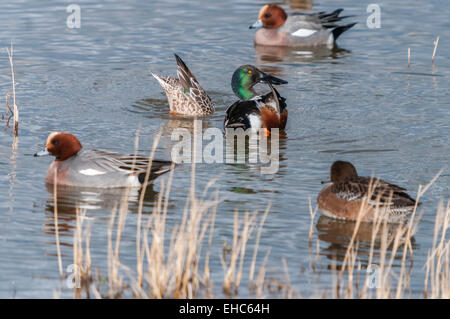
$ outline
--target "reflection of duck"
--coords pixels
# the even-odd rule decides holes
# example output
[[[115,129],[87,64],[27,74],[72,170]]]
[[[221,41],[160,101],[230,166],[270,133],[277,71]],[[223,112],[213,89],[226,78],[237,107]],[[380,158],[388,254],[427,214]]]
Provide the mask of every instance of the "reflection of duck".
[[[192,135],[194,134],[194,130],[198,124],[196,124],[196,122],[185,118],[178,118],[180,119],[171,118],[164,127],[168,132],[170,132],[175,129],[182,128],[188,129]],[[199,128],[200,129],[204,129],[212,127],[212,123],[208,121],[202,121],[197,123],[201,124]]]
[[[76,208],[94,210],[100,209],[111,210],[119,203],[125,200],[129,202],[138,202],[139,190],[131,187],[128,193],[126,188],[117,188],[105,189],[82,187],[77,187],[58,185],[56,189],[56,198],[58,207],[58,211],[67,209],[71,212]],[[54,185],[46,182],[46,188],[51,198],[48,199],[47,204],[47,210],[52,211],[54,208]],[[146,193],[152,188],[148,188]]]
[[[288,17],[284,9],[275,4],[269,4],[262,7],[258,16],[258,20],[249,28],[261,28],[256,33],[254,39],[255,44],[271,46],[305,47],[324,46],[332,47],[337,39],[341,34],[355,25],[355,23],[344,25],[335,24],[348,16],[339,16],[343,9],[336,10],[330,13],[322,12],[309,14],[298,12],[291,13]]]
[[[58,212],[58,219],[59,231],[63,233],[70,233],[75,226],[73,222],[76,218],[76,209],[99,210],[104,210],[108,212],[104,217],[107,221],[109,218],[109,212],[120,207],[120,203],[125,201],[129,203],[129,210],[132,212],[137,212],[139,199],[142,189],[136,189],[130,188],[128,193],[128,190],[124,188],[102,189],[96,188],[84,188],[65,186],[57,186],[56,193],[56,200]],[[54,232],[54,212],[55,206],[54,189],[54,185],[47,183],[46,188],[50,196],[47,201],[45,210],[49,212],[48,218],[49,220],[46,225],[47,232],[51,233]],[[158,197],[158,193],[154,191],[151,183],[146,189],[143,201],[145,206],[152,206]]]
[[[289,0],[290,7],[293,9],[298,10],[310,10],[312,9],[313,1],[311,0]]]
[[[257,64],[271,63],[275,62],[304,63],[317,60],[336,59],[350,52],[347,50],[339,48],[337,45],[331,48],[323,46],[308,48],[301,48],[303,49],[289,47],[271,46],[255,45],[255,51],[258,58]]]
[[[284,175],[287,164],[285,164],[286,159],[287,140],[284,135],[280,135],[272,141],[272,138],[260,137],[253,133],[247,143],[246,141],[241,148],[239,144],[235,142],[234,136],[225,136],[225,141],[226,163],[245,170],[249,169],[253,170],[257,169],[266,174],[273,174]],[[228,173],[242,175],[242,170],[226,172]],[[272,146],[272,142],[277,143]],[[271,168],[276,168],[273,170],[269,169]]]
[[[286,84],[286,81],[265,73],[251,65],[243,65],[234,72],[232,79],[232,88],[234,93],[244,101],[237,101],[226,110],[226,115],[224,121],[224,129],[232,129],[241,128],[244,130],[250,129],[255,130],[262,128],[268,129],[275,128],[285,129],[287,118],[287,112],[285,100],[272,85]],[[258,95],[253,88],[256,84],[263,82],[267,83],[272,91],[264,95]]]
[[[380,179],[358,176],[356,169],[351,163],[343,161],[335,161],[330,168],[330,179],[331,183],[324,187],[318,196],[317,201],[322,213],[330,217],[349,220],[357,220],[360,213],[364,214],[363,220],[369,221],[373,220],[376,213],[378,212],[379,216],[387,218],[391,222],[396,222],[401,221],[408,215],[412,213],[416,205],[416,201],[403,191],[406,189],[387,182]]]
[[[318,220],[316,226],[318,233],[318,237],[321,241],[331,244],[321,250],[321,254],[331,260],[342,261],[347,253],[347,248],[354,234],[356,223],[352,221],[343,221],[321,215]],[[392,244],[398,228],[403,225],[389,223],[385,224],[387,228],[384,236],[383,233],[383,225],[381,225],[377,233],[374,235],[374,223],[361,222],[355,236],[355,243],[358,243],[358,260],[367,266],[368,258],[370,252],[372,239],[374,238],[374,257],[378,257],[382,241],[386,240],[388,244],[387,249],[392,250]],[[397,250],[398,255],[394,259],[401,261],[402,255],[402,250]],[[413,249],[418,248],[414,244],[415,240],[412,237]]]

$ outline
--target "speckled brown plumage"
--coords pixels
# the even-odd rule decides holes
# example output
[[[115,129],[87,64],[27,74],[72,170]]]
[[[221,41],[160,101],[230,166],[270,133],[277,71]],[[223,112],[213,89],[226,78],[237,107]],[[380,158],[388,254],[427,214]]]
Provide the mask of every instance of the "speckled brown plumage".
[[[214,113],[214,106],[210,98],[201,86],[195,76],[191,72],[181,58],[175,54],[178,67],[177,72],[179,78],[165,77],[151,73],[157,79],[167,96],[171,113],[190,116],[206,116]]]
[[[332,166],[330,172],[331,184],[325,186],[318,196],[318,203],[319,207],[326,215],[342,219],[357,220],[361,206],[365,202],[367,205],[367,212],[365,220],[371,220],[377,207],[382,211],[387,214],[389,220],[394,221],[407,215],[413,212],[416,201],[406,193],[404,188],[403,188],[380,179],[358,176],[355,168],[351,163],[342,161],[336,161]]]

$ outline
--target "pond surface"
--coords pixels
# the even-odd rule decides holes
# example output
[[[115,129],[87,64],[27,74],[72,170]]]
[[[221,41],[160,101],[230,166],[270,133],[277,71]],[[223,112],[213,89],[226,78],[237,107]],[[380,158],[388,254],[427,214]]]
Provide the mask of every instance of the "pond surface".
[[[216,114],[203,120],[203,126],[222,128],[224,112],[236,99],[231,90],[230,81],[233,71],[242,64],[252,64],[290,82],[278,90],[287,98],[289,114],[286,137],[280,141],[280,167],[276,174],[262,175],[257,165],[197,164],[196,182],[199,195],[212,178],[217,178],[213,187],[224,200],[218,205],[212,246],[211,269],[217,296],[221,297],[222,268],[220,260],[224,242],[231,243],[233,212],[262,211],[271,205],[261,236],[259,255],[261,259],[271,247],[267,263],[270,276],[284,278],[283,257],[288,267],[291,285],[306,297],[331,286],[333,276],[328,269],[331,255],[345,251],[345,245],[337,239],[348,232],[345,226],[314,217],[314,240],[319,240],[320,279],[308,272],[310,263],[308,237],[311,220],[308,201],[315,201],[333,161],[340,159],[353,162],[362,176],[372,174],[405,187],[414,197],[420,184],[425,185],[443,168],[442,174],[422,198],[423,215],[415,239],[411,293],[415,298],[423,295],[424,264],[433,239],[434,220],[439,201],[449,199],[450,117],[450,28],[448,3],[444,1],[381,1],[381,29],[369,29],[366,24],[366,4],[348,0],[313,3],[312,11],[332,10],[342,7],[358,24],[339,38],[339,50],[306,51],[258,48],[253,47],[254,30],[247,29],[256,19],[262,0],[237,1],[195,0],[186,2],[157,0],[153,1],[81,1],[81,29],[69,29],[66,25],[68,1],[17,1],[0,4],[0,45],[4,48],[14,45],[17,104],[20,110],[18,149],[12,151],[12,131],[1,131],[0,148],[0,261],[0,298],[33,298],[72,297],[72,290],[60,287],[55,240],[52,195],[43,181],[51,158],[34,158],[33,154],[44,147],[46,136],[52,131],[65,131],[76,134],[86,149],[97,148],[126,153],[133,153],[136,133],[139,127],[139,152],[147,155],[159,130],[163,133],[155,157],[169,159],[172,145],[171,133],[175,127],[192,127],[192,121],[169,116],[167,99],[150,71],[171,76],[176,75],[175,52],[182,57],[216,104]],[[82,202],[92,222],[91,250],[94,267],[107,271],[107,223],[118,194],[87,191],[61,193],[59,229],[64,268],[73,262],[72,245],[76,202]],[[176,167],[168,210],[168,224],[180,223],[190,184],[191,165]],[[134,269],[136,254],[136,205],[132,203],[122,237],[121,262]],[[0,56],[0,93],[11,91],[11,75],[6,50]],[[144,212],[152,212],[161,188],[159,179],[145,197]],[[436,36],[440,38],[434,66],[430,63]],[[411,47],[411,64],[408,70],[407,49]],[[253,239],[248,246],[248,261],[253,251]],[[245,281],[240,297],[248,294]]]

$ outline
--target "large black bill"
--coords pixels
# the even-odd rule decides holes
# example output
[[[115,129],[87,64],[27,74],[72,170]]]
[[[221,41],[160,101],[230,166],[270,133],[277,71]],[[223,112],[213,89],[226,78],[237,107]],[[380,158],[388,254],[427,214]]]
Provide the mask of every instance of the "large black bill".
[[[273,76],[265,73],[264,72],[260,72],[262,73],[261,81],[268,82],[274,85],[276,85],[287,84],[288,82],[279,78]]]

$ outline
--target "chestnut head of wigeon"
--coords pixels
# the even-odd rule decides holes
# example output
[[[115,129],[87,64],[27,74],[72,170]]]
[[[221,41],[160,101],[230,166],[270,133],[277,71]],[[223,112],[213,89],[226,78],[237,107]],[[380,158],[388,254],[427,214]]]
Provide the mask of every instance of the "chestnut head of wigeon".
[[[249,28],[257,28],[261,27],[271,29],[276,29],[282,26],[285,22],[287,18],[287,15],[284,9],[275,4],[267,4],[261,8],[260,13],[259,11],[258,20]]]
[[[349,162],[343,161],[335,161],[332,165],[330,171],[330,178],[331,182],[336,183],[337,183],[350,179],[358,177],[357,171],[355,167]]]
[[[52,132],[48,137],[46,143],[46,148],[42,151],[35,154],[35,156],[39,156],[50,155],[55,156],[57,161],[63,161],[77,154],[82,148],[80,141],[73,135],[69,133],[59,132]]]

